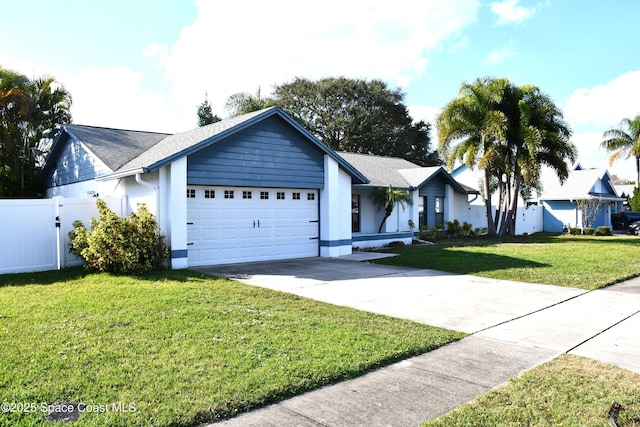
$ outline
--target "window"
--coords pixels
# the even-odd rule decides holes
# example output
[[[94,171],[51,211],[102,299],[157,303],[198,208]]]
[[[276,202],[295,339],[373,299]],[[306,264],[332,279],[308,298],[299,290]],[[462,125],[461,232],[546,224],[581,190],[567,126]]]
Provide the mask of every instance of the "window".
[[[283,192],[277,192],[277,200],[285,200],[285,193]]]
[[[427,225],[427,218],[425,214],[426,213],[425,208],[426,205],[427,207],[427,197],[420,197],[419,199],[418,212],[419,223],[418,224],[419,229],[424,226],[426,227]]]
[[[194,198],[196,197],[196,193],[195,189],[187,189],[186,192],[186,197],[189,198]]]
[[[205,190],[205,199],[211,199],[215,198],[215,190]]]
[[[307,200],[315,200],[315,193],[307,193]]]
[[[263,200],[268,200],[269,198],[269,192],[265,191],[261,191],[260,194],[260,199]]]
[[[434,207],[435,213],[435,224],[438,225],[444,225],[444,198],[442,197],[435,197],[434,199],[435,209]]]
[[[296,192],[292,193],[292,199],[295,200],[300,200],[300,198],[301,194],[299,192]]]
[[[360,196],[356,194],[352,194],[352,207],[351,211],[352,217],[352,232],[360,232]]]
[[[252,192],[250,191],[243,191],[243,199],[252,199]]]
[[[227,199],[233,199],[234,197],[234,190],[225,190],[224,193],[224,198]]]

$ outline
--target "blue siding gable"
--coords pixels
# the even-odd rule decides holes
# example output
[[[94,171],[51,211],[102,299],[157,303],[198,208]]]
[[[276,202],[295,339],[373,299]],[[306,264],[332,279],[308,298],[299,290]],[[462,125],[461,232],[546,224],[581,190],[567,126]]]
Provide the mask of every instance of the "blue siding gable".
[[[277,116],[272,116],[188,156],[187,165],[187,183],[191,185],[218,185],[264,187],[287,187],[319,189],[324,187],[324,153],[312,144],[307,139]]]
[[[99,176],[113,172],[108,167],[89,151],[73,136],[66,134],[64,144],[57,155],[54,165],[49,171],[44,180],[47,188],[55,187],[79,182],[91,180]]]
[[[440,177],[436,177],[430,180],[422,186],[419,190],[419,196],[432,196],[445,197],[445,183]]]

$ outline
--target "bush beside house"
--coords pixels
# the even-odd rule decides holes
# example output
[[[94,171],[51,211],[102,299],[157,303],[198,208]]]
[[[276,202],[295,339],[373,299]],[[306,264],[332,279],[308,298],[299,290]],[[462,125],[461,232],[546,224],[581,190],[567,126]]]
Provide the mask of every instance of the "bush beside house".
[[[115,274],[141,274],[161,268],[168,257],[169,251],[154,215],[150,213],[145,204],[139,204],[137,213],[132,213],[129,217],[121,218],[109,209],[103,200],[98,199],[96,203],[99,213],[99,218],[91,218],[90,223],[91,231],[87,229],[81,221],[74,222],[74,230],[69,233],[70,242],[69,247],[71,253],[85,260],[85,267]]]

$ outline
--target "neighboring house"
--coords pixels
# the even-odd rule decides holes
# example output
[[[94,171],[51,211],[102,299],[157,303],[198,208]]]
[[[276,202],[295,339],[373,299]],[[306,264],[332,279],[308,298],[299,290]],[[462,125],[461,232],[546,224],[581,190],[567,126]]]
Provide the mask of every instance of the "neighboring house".
[[[340,152],[338,154],[363,174],[369,183],[354,184],[351,196],[353,241],[353,246],[360,248],[378,247],[393,241],[411,242],[413,234],[421,226],[431,226],[442,225],[457,218],[462,222],[468,219],[468,196],[477,197],[477,190],[460,184],[442,167],[421,167],[404,159],[371,155]],[[390,185],[395,189],[410,191],[414,204],[403,207],[396,205],[391,215],[384,224],[382,233],[378,233],[379,226],[384,216],[384,212],[376,208],[371,201],[371,194],[378,188],[386,188]],[[410,219],[416,229],[411,229],[409,223]]]
[[[566,181],[561,184],[555,174],[548,170],[542,175],[542,191],[538,194],[538,198],[544,209],[544,231],[551,232],[561,232],[564,225],[582,228],[589,226],[588,221],[583,215],[583,211],[580,207],[580,202],[590,204],[592,208],[596,207],[596,212],[587,213],[588,216],[594,215],[592,227],[605,226],[612,227],[611,214],[617,212],[617,204],[624,202],[623,198],[619,197],[614,188],[608,171],[604,169],[582,169],[579,164],[575,169],[570,172]]]
[[[516,234],[532,233],[541,231],[552,232],[562,232],[565,225],[582,228],[586,226],[581,209],[578,208],[579,201],[589,202],[598,206],[592,227],[605,226],[611,226],[611,213],[617,212],[617,205],[623,201],[617,194],[611,183],[611,178],[608,172],[602,169],[584,169],[578,164],[570,173],[566,181],[562,185],[556,174],[548,168],[543,168],[541,175],[542,190],[531,195],[531,199],[525,200],[519,197],[516,218]],[[470,186],[481,188],[482,173],[478,169],[472,170],[463,165],[458,168],[451,174],[456,180]],[[480,198],[472,203],[471,210],[477,213],[484,211],[484,201]],[[493,195],[492,202],[497,202],[497,196]]]
[[[351,204],[351,185],[368,184],[366,177],[325,145],[280,109],[276,107],[229,119],[190,131],[173,135],[70,125],[61,126],[40,177],[48,185],[47,197],[126,196],[127,204],[125,211],[132,212],[140,201],[146,203],[155,215],[171,246],[171,262],[173,269],[191,266],[314,256],[339,256],[352,253]]]
[[[633,193],[636,186],[635,184],[618,184],[613,186],[618,196],[624,199],[623,201],[616,203],[612,213],[619,213],[630,210],[628,202],[628,198],[633,196]]]

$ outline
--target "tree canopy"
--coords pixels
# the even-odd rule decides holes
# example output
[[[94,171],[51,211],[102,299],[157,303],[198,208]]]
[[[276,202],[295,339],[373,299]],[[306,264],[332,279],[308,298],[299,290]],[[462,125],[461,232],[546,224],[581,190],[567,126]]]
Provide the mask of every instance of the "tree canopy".
[[[217,122],[221,120],[221,118],[213,114],[211,105],[206,92],[205,93],[205,98],[203,102],[199,105],[197,110],[198,120],[198,126],[200,127],[208,125]]]
[[[36,180],[37,173],[48,148],[48,144],[43,143],[49,132],[61,123],[70,123],[72,119],[70,111],[72,100],[70,93],[52,77],[47,76],[38,78],[32,80],[21,74],[0,67],[0,197],[14,197],[33,196],[38,194],[38,186]]]
[[[532,85],[517,86],[506,79],[479,78],[472,83],[463,83],[458,97],[446,105],[436,121],[440,140],[439,149],[450,167],[457,161],[463,161],[471,168],[477,167],[484,171],[483,192],[486,207],[489,233],[502,235],[514,232],[518,196],[526,197],[531,190],[539,189],[541,167],[545,165],[555,171],[562,182],[568,177],[568,161],[574,162],[576,158],[576,148],[570,141],[571,130],[563,120],[562,113],[552,100],[537,87]],[[496,191],[498,196],[495,215],[493,211],[492,196]]]
[[[253,112],[256,111],[273,106],[275,102],[270,98],[265,98],[261,96],[261,89],[258,88],[255,95],[243,92],[239,92],[231,95],[226,102],[225,108],[228,114],[232,117]]]
[[[298,77],[291,82],[275,86],[273,103],[280,107],[334,150],[399,157],[423,166],[440,165],[442,162],[436,150],[431,150],[430,137],[430,124],[423,121],[414,123],[404,103],[404,94],[398,89],[391,89],[381,80],[368,80],[330,77],[314,81]]]

